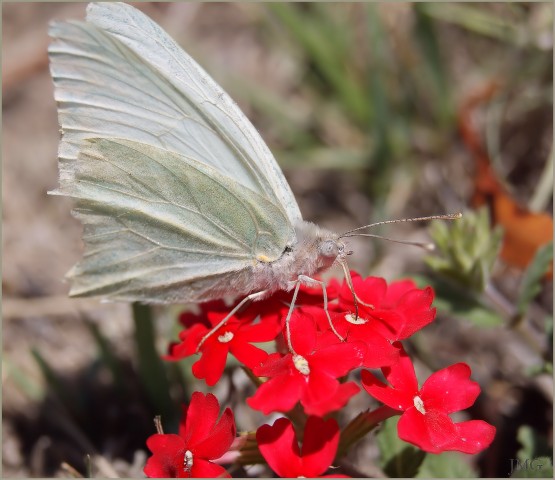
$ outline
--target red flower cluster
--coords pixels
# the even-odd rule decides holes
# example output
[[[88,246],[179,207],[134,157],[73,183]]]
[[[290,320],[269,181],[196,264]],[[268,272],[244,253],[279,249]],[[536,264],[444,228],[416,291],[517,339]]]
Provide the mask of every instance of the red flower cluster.
[[[179,428],[179,434],[155,434],[148,438],[147,445],[153,454],[148,460],[143,472],[150,478],[204,478],[231,477],[224,468],[212,462],[228,451],[235,437],[236,431],[233,413],[228,407],[218,421],[220,409],[219,403],[215,396],[209,393],[205,395],[199,392],[194,392],[189,406],[184,408],[183,415]]]
[[[388,286],[384,279],[373,277],[363,279],[353,271],[353,284],[360,299],[357,318],[352,294],[346,282],[341,285],[335,281],[328,287],[329,313],[335,329],[345,341],[341,341],[333,331],[322,305],[322,293],[320,288],[302,286],[297,301],[297,306],[290,321],[291,341],[294,352],[278,352],[270,354],[251,344],[272,341],[284,327],[281,323],[289,308],[290,293],[280,291],[268,299],[254,304],[230,318],[227,323],[209,336],[200,348],[201,357],[193,366],[193,374],[211,386],[217,383],[223,373],[228,353],[232,354],[256,375],[269,378],[248,401],[250,406],[267,414],[274,411],[287,412],[299,401],[308,414],[321,415],[342,408],[360,388],[353,382],[340,383],[339,379],[358,367],[378,368],[394,364],[399,359],[399,349],[391,342],[407,337],[433,320],[436,310],[430,307],[434,297],[431,288],[421,290],[410,280],[394,282]],[[180,343],[171,344],[166,359],[177,360],[195,354],[201,340],[233,307],[227,307],[221,302],[212,302],[203,306],[200,314],[182,314],[181,321],[187,328],[180,333]]]
[[[387,284],[382,278],[370,277],[365,279],[353,272],[352,279],[357,301],[347,283],[331,282],[327,289],[329,301],[328,312],[323,309],[321,288],[302,287],[288,326],[283,323],[289,309],[290,293],[280,292],[265,300],[253,303],[233,316],[222,326],[211,332],[233,307],[217,301],[202,305],[200,314],[183,314],[180,319],[185,328],[179,335],[180,342],[171,345],[166,359],[175,361],[198,352],[202,356],[193,366],[193,374],[212,386],[221,378],[229,352],[256,376],[263,380],[253,396],[246,400],[249,406],[266,414],[282,412],[288,416],[298,404],[308,417],[300,450],[291,422],[285,418],[259,428],[256,435],[259,451],[278,475],[289,477],[322,475],[332,465],[339,439],[339,427],[335,420],[324,421],[321,417],[342,408],[360,389],[356,382],[346,380],[349,373],[361,367],[381,369],[390,387],[366,370],[362,370],[362,385],[368,393],[389,407],[387,415],[401,414],[397,432],[401,439],[414,444],[426,451],[436,453],[452,449],[472,454],[487,448],[493,439],[495,428],[483,421],[453,422],[449,415],[472,405],[480,391],[478,385],[470,380],[470,368],[464,364],[457,364],[433,374],[419,390],[412,363],[400,343],[434,320],[435,310],[432,306],[434,295],[432,288],[419,289],[410,279]],[[219,407],[214,397],[195,393],[179,435],[153,435],[147,443],[153,454],[144,470],[148,476],[216,476],[224,470],[213,462],[230,448],[235,429],[231,412],[228,408],[217,423]],[[253,344],[274,341],[277,349],[270,354]]]
[[[268,354],[263,350],[252,345],[251,343],[272,341],[278,334],[280,329],[279,324],[270,317],[258,323],[253,323],[251,316],[239,313],[228,320],[226,324],[213,333],[204,343],[201,350],[201,358],[193,365],[192,370],[194,376],[200,379],[204,379],[209,386],[215,385],[221,377],[225,367],[228,353],[232,354],[247,367],[251,369],[259,365],[267,358]],[[168,355],[163,358],[167,360],[178,360],[196,353],[198,345],[203,337],[227,315],[230,309],[222,302],[211,302],[201,306],[202,312],[199,316],[188,313],[182,314],[180,320],[187,328],[180,333],[180,343],[170,345]]]

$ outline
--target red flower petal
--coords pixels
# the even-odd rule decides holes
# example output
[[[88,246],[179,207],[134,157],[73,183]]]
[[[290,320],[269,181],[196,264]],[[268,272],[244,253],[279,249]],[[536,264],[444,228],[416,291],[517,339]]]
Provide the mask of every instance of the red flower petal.
[[[152,478],[177,478],[185,476],[186,473],[183,468],[185,446],[185,442],[180,436],[173,434],[154,434],[147,439],[147,446],[153,454],[147,461],[144,470],[145,475]]]
[[[274,422],[273,426],[267,425],[263,425],[256,431],[256,437],[259,449],[269,465],[275,473],[284,478],[294,478],[304,476],[299,448],[294,430],[291,422],[285,418],[280,418]]]
[[[322,371],[335,378],[343,376],[361,365],[366,352],[366,347],[361,341],[354,343],[338,343],[316,351],[310,358],[309,363],[312,370],[317,369]]]
[[[312,353],[316,345],[316,336],[317,332],[315,323],[311,315],[303,308],[299,308],[294,311],[291,317],[289,324],[292,345],[294,350],[296,353],[305,357]],[[283,333],[285,337],[287,333],[284,316],[283,321]]]
[[[298,401],[300,397],[304,382],[300,373],[297,375],[280,375],[269,380],[261,385],[256,392],[254,396],[247,399],[248,405],[252,408],[261,411],[266,414],[277,411],[286,412],[292,409]]]
[[[434,373],[426,380],[420,391],[420,395],[427,409],[438,409],[447,413],[455,412],[466,409],[474,403],[480,392],[480,388],[478,384],[470,380],[471,370],[469,366],[463,363],[458,363]]]
[[[459,451],[470,454],[475,454],[489,447],[495,437],[496,429],[492,425],[480,420],[472,420],[455,424],[457,431],[458,441],[452,445],[450,449]]]
[[[179,335],[181,342],[179,343],[171,343],[168,350],[168,355],[161,357],[165,360],[170,361],[176,361],[191,355],[195,354],[200,339],[209,331],[203,324],[197,324],[186,330],[181,331]]]
[[[371,319],[371,325],[375,331],[376,331],[385,338],[391,341],[398,341],[405,328],[406,322],[405,316],[402,312],[394,310],[387,310],[379,309],[372,312]]]
[[[361,376],[363,387],[371,396],[388,406],[394,409],[403,411],[413,406],[413,395],[409,394],[403,390],[397,390],[388,386],[379,380],[370,372],[362,369]]]
[[[328,311],[330,314],[331,320],[334,327],[342,337],[346,337],[348,333],[348,325],[344,318],[347,312],[341,311],[336,311],[339,306],[330,305]],[[325,333],[331,331],[330,323],[323,308],[307,308],[311,315],[315,322],[318,330]],[[337,343],[340,341],[335,334],[332,335],[336,338],[333,343]],[[318,342],[320,345],[320,340]]]
[[[357,295],[362,301],[375,307],[379,307],[381,305],[387,290],[387,283],[383,278],[375,277],[368,277],[364,279],[354,271],[351,271],[354,289]],[[348,286],[347,282],[345,281],[341,289],[339,297],[339,303],[341,307],[347,310],[351,310],[354,305],[353,295]]]
[[[230,343],[230,352],[242,363],[249,368],[252,369],[261,365],[269,356],[267,352],[250,344],[236,339],[238,340]]]
[[[216,384],[221,377],[225,368],[229,348],[226,343],[221,343],[216,339],[210,339],[203,345],[201,358],[192,365],[192,372],[195,377],[199,379],[204,379],[208,386],[212,386]],[[218,335],[217,331],[214,335]]]
[[[380,334],[373,332],[373,336],[366,336],[365,345],[366,343],[366,353],[363,360],[362,366],[369,368],[380,368],[394,364],[399,361],[399,349],[394,346]],[[359,335],[354,335],[353,339],[357,337]],[[352,341],[350,337],[348,341]]]
[[[201,458],[193,458],[193,465],[190,476],[192,478],[231,478],[231,475],[221,466],[203,459]]]
[[[418,289],[414,281],[410,279],[405,279],[392,282],[388,286],[386,295],[384,301],[381,306],[384,308],[394,308],[404,294],[411,290]]]
[[[309,478],[318,476],[322,474],[331,466],[336,454],[339,441],[339,427],[335,419],[324,420],[320,417],[310,416],[306,423],[303,442],[302,451],[303,476]]]
[[[261,342],[267,342],[273,340],[280,331],[280,325],[276,322],[264,320],[259,323],[253,324],[242,324],[237,333],[237,337],[240,337],[242,342],[252,342],[256,343]]]
[[[216,424],[220,411],[220,406],[218,400],[213,394],[209,393],[205,395],[200,392],[194,392],[191,397],[191,400],[186,413],[186,419],[183,433],[183,437],[188,448],[191,449],[210,435],[212,430]]]
[[[414,408],[410,408],[401,417],[398,424],[398,434],[401,439],[417,446],[423,450],[432,453],[440,453],[452,448],[448,448],[457,441],[458,433],[454,423],[446,414],[435,410],[427,411],[424,415]]]
[[[338,410],[344,407],[352,397],[360,391],[360,387],[354,382],[347,382],[338,386],[333,395],[327,397],[322,399],[313,399],[313,403],[307,403],[306,400],[300,400],[307,414],[312,415],[323,416],[330,412]]]
[[[402,340],[407,338],[433,321],[435,317],[436,309],[431,307],[434,297],[434,293],[432,287],[427,287],[422,290],[417,289],[407,292],[400,300],[396,310],[403,313],[406,320],[404,326],[398,333],[398,339]]]
[[[228,451],[235,437],[236,431],[234,417],[230,408],[226,408],[220,419],[211,430],[209,436],[195,445],[193,449],[194,456],[199,456],[205,459],[213,460],[219,458]]]
[[[293,367],[292,364],[292,354],[282,355],[279,353],[273,353],[269,355],[264,363],[258,367],[253,367],[253,372],[256,376],[263,377],[268,377],[272,378],[279,375],[284,375],[289,373]]]
[[[394,388],[404,392],[413,397],[418,393],[418,383],[412,362],[410,358],[403,348],[400,342],[396,342],[392,345],[399,349],[399,361],[391,366],[384,367],[382,370],[386,379]]]
[[[310,374],[304,377],[305,381],[301,395],[301,403],[306,407],[317,404],[334,396],[340,384],[336,378],[320,370],[314,370],[312,368]]]

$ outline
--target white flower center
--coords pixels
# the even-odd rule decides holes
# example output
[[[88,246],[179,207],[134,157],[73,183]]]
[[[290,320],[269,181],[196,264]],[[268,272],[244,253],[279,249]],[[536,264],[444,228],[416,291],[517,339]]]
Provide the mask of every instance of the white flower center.
[[[421,414],[425,415],[426,413],[426,411],[424,407],[424,403],[420,397],[419,396],[415,396],[413,400],[414,404],[414,406]]]
[[[234,337],[234,335],[232,332],[228,331],[222,335],[218,336],[218,341],[221,343],[227,343],[231,341]]]
[[[193,456],[192,451],[188,450],[185,452],[184,459],[184,463],[183,463],[185,471],[189,472],[190,473],[192,469],[193,465]]]
[[[293,362],[295,367],[298,371],[304,375],[308,375],[310,374],[310,370],[308,362],[303,356],[296,354],[294,355],[293,356]]]
[[[346,314],[345,316],[345,320],[352,324],[357,325],[359,325],[364,324],[368,322],[368,320],[358,316],[358,318],[351,314]]]

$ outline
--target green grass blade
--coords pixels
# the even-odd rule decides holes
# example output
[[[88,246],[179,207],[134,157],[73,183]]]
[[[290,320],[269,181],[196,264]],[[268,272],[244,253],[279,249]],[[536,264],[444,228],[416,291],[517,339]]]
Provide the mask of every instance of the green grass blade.
[[[120,361],[112,352],[111,345],[95,323],[91,321],[86,321],[87,326],[92,335],[99,350],[100,361],[107,366],[112,376],[113,382],[120,395],[124,394],[126,385],[122,368]]]
[[[156,335],[153,323],[152,312],[150,306],[133,303],[133,317],[135,329],[135,341],[138,357],[138,372],[141,383],[146,392],[150,401],[155,409],[157,414],[161,415],[163,422],[167,425],[177,422],[179,414],[177,409],[174,405],[170,395],[170,386],[164,364],[155,346]]]

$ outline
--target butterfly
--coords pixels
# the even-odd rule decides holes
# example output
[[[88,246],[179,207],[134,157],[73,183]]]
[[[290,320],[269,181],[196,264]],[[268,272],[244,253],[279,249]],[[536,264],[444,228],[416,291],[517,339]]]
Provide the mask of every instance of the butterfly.
[[[53,40],[49,48],[50,69],[54,84],[62,135],[59,151],[59,188],[52,193],[72,197],[75,201],[74,215],[83,222],[85,251],[82,260],[70,270],[71,296],[100,296],[108,299],[157,303],[203,302],[223,296],[247,296],[244,301],[261,299],[278,290],[294,290],[292,306],[301,283],[322,283],[312,278],[338,262],[351,280],[344,260],[349,253],[343,238],[355,234],[356,230],[340,235],[303,220],[295,198],[274,157],[254,127],[224,90],[154,22],[135,8],[122,3],[90,3],[87,8],[86,22],[73,21],[52,24],[49,33]],[[243,305],[242,301],[221,324]]]

